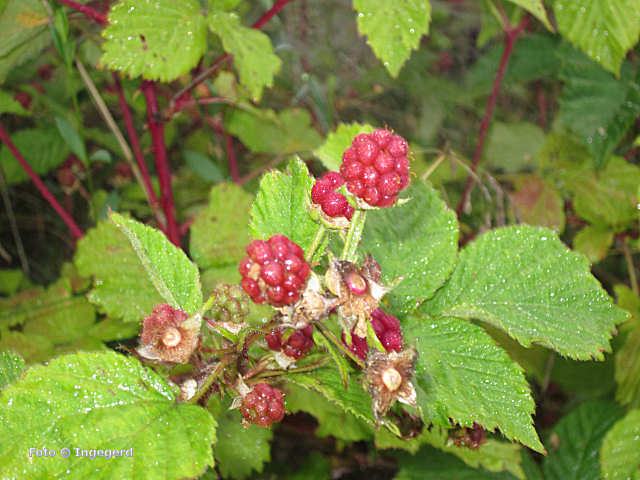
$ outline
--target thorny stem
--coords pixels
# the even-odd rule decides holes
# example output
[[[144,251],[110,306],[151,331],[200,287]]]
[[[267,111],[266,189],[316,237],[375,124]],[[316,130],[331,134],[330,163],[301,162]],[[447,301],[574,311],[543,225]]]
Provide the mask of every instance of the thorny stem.
[[[90,7],[71,0],[57,0],[61,3],[68,6],[73,9],[80,12],[89,17],[98,23],[102,25],[107,25],[108,23],[106,15],[101,12]]]
[[[58,214],[67,225],[73,237],[77,239],[82,237],[83,233],[71,216],[67,213],[31,167],[27,161],[17,149],[0,123],[0,138],[7,146],[13,155],[43,196],[51,206]]]
[[[321,244],[324,238],[325,232],[326,234],[326,229],[323,225],[319,225],[308,251],[305,257],[305,260],[310,263],[317,249]]]
[[[341,255],[341,259],[353,262],[357,261],[357,256],[356,252],[363,232],[366,219],[366,211],[364,210],[356,209],[353,214],[347,233],[343,250]]]
[[[224,134],[225,143],[225,147],[227,155],[229,171],[230,171],[232,179],[234,183],[239,183],[240,179],[238,167],[236,159],[235,152],[233,145],[233,140],[231,136],[226,131]]]
[[[234,360],[235,355],[228,355],[223,357],[206,379],[203,383],[198,389],[192,398],[187,401],[187,403],[195,404],[203,397],[219,376],[223,373],[226,366]]]
[[[172,243],[180,248],[180,240],[179,229],[175,215],[175,207],[171,185],[171,175],[169,167],[165,143],[163,126],[158,106],[155,83],[150,81],[144,80],[141,86],[142,91],[146,99],[147,107],[148,126],[152,137],[152,149],[155,157],[156,169],[160,186],[161,194],[161,204],[165,214],[167,229],[167,236]]]
[[[637,295],[640,293],[634,264],[628,243],[628,239],[624,238],[622,241],[622,247],[627,265],[628,270],[629,274],[632,291]]]
[[[494,79],[492,91],[489,98],[484,116],[480,126],[479,136],[474,153],[471,169],[475,172],[483,152],[484,144],[504,75],[516,41],[528,23],[529,16],[525,13],[518,25],[514,28],[507,23],[505,33],[505,48],[496,75]],[[470,175],[467,179],[461,198],[456,210],[458,216],[461,214],[466,205],[475,182],[474,178]]]
[[[170,103],[170,111],[174,111],[174,106],[177,100],[188,91],[190,91],[215,73],[230,56],[227,52],[214,61],[213,65],[196,76],[192,80],[189,84],[177,92],[173,97]],[[279,0],[274,3],[271,9],[264,13],[251,27],[255,29],[260,29],[289,3],[294,0]]]
[[[315,325],[321,333],[339,349],[349,358],[353,361],[361,368],[365,368],[365,363],[358,357],[337,338],[329,329],[320,322],[316,322]]]
[[[285,370],[268,370],[264,371],[259,374],[252,377],[252,380],[247,380],[246,383],[251,384],[260,380],[264,378],[289,374],[301,373],[315,370],[325,365],[330,361],[330,357],[325,357],[314,363],[303,367],[292,368]]]

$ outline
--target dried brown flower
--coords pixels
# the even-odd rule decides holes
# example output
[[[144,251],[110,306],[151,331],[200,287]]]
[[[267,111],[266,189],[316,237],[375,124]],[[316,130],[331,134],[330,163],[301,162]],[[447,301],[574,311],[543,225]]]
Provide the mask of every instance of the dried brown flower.
[[[138,354],[147,359],[175,363],[186,363],[197,345],[201,321],[199,316],[189,318],[187,313],[179,309],[174,308],[167,304],[160,304],[155,307],[152,314],[145,318],[141,334],[141,344],[137,350]]]

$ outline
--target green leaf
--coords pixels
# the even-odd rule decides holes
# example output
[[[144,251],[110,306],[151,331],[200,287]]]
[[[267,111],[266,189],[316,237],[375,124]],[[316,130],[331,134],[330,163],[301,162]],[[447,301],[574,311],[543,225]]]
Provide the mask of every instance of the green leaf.
[[[138,335],[139,327],[136,323],[128,322],[121,319],[107,318],[95,324],[89,329],[88,334],[89,336],[105,342],[128,339]]]
[[[443,452],[432,447],[425,446],[414,456],[404,453],[400,453],[396,455],[400,469],[393,480],[440,480],[444,479],[451,480],[514,480],[516,477],[507,472],[492,472],[482,469],[476,469],[467,465],[461,460],[451,454]]]
[[[605,68],[618,75],[621,64],[627,52],[637,43],[640,32],[640,1],[636,0],[623,1],[615,0],[555,0],[554,9],[559,32],[577,46],[591,58],[599,63]]]
[[[110,317],[121,318],[128,322],[138,322],[151,313],[155,305],[162,303],[162,298],[152,283],[131,245],[123,233],[119,231],[115,225],[108,221],[102,221],[94,228],[88,231],[84,237],[79,240],[74,261],[80,275],[94,278],[93,288],[87,297],[91,302],[100,306]]]
[[[566,187],[573,193],[573,201],[575,210],[578,215],[596,226],[606,230],[622,231],[637,220],[638,209],[637,187],[640,183],[640,167],[631,163],[620,157],[612,157],[604,169],[597,171],[583,169],[572,178]]]
[[[71,470],[75,478],[95,478],[97,470],[102,478],[131,478],[168,479],[191,477],[201,474],[207,465],[214,465],[210,446],[215,440],[215,422],[209,413],[201,407],[177,403],[178,389],[151,370],[141,365],[137,359],[110,352],[100,353],[83,353],[60,357],[51,361],[48,366],[37,366],[29,369],[23,379],[0,393],[0,435],[13,441],[0,443],[0,475],[4,477],[53,478]],[[76,457],[76,449],[132,449],[133,457],[95,458]],[[29,448],[44,446],[57,452],[54,458],[28,457]],[[63,446],[72,450],[69,459],[60,455]]]
[[[48,360],[54,355],[54,346],[50,340],[43,336],[37,335],[26,335],[21,332],[15,331],[5,331],[0,333],[0,350],[14,351],[18,353],[24,358],[26,362],[30,364],[43,362]]]
[[[425,0],[353,0],[354,9],[358,12],[357,19],[359,33],[367,37],[367,42],[392,76],[396,77],[413,50],[418,48],[421,37],[428,33],[431,16],[431,7],[429,1]]]
[[[632,314],[632,318],[621,327],[618,337],[623,343],[615,353],[615,380],[617,384],[616,399],[622,404],[631,408],[638,408],[640,404],[640,358],[638,354],[640,347],[640,297],[625,285],[619,284],[614,289],[619,306],[626,309]]]
[[[29,111],[25,110],[19,102],[15,100],[12,95],[4,91],[0,91],[0,114],[7,113],[19,115],[23,115],[27,116],[31,114]]]
[[[155,287],[162,297],[172,306],[183,310],[190,315],[197,313],[202,305],[202,295],[198,268],[191,262],[183,251],[171,243],[161,231],[154,229],[132,219],[126,218],[112,211],[110,218],[127,237]]]
[[[102,66],[127,73],[131,77],[143,76],[145,79],[169,82],[186,73],[196,65],[206,50],[206,22],[199,3],[195,0],[183,0],[178,3],[171,0],[157,0],[153,2],[142,0],[122,0],[112,6],[109,13],[109,25],[101,32],[106,41],[103,45],[103,54],[100,60]]]
[[[69,152],[68,147],[55,129],[47,128],[45,129],[23,129],[11,135],[11,139],[17,149],[24,157],[34,171],[39,175],[43,175],[64,162]],[[0,165],[4,171],[6,182],[10,185],[28,180],[28,176],[22,167],[17,161],[5,144],[0,151]]]
[[[227,130],[242,141],[246,146],[254,152],[286,155],[298,152],[310,151],[320,143],[321,139],[317,131],[312,128],[310,115],[306,110],[298,109],[286,109],[277,113],[272,110],[260,110],[256,109],[248,110],[233,109],[227,116],[225,123]]]
[[[488,140],[484,157],[489,165],[509,173],[519,172],[532,164],[544,143],[545,137],[544,132],[536,125],[528,122],[506,123],[496,122],[492,128]]]
[[[640,86],[630,64],[624,64],[621,79],[617,80],[582,54],[572,49],[564,48],[559,51],[559,59],[563,64],[561,71],[561,78],[565,84],[560,100],[559,121],[578,134],[584,144],[595,159],[597,165],[603,165],[624,137],[640,112]]]
[[[367,124],[352,123],[348,124],[340,123],[335,131],[329,133],[324,143],[313,152],[316,157],[320,160],[327,170],[334,171],[338,171],[342,163],[342,155],[345,150],[350,147],[355,137],[362,133],[373,133],[373,127]]]
[[[89,161],[84,142],[73,125],[63,118],[61,117],[56,117],[55,120],[58,131],[73,153],[78,156],[81,161],[87,166],[89,165]]]
[[[563,418],[555,425],[551,434],[553,439],[549,444],[553,446],[544,461],[543,467],[546,480],[597,480],[601,479],[598,456],[604,436],[613,425],[617,421],[625,414],[621,407],[610,401],[595,400],[583,403]]]
[[[241,25],[240,20],[236,14],[231,12],[213,11],[207,18],[208,27],[220,37],[225,51],[233,56],[235,65],[238,71],[240,80],[247,88],[253,101],[259,101],[264,87],[272,87],[275,74],[279,71],[282,61],[274,54],[272,45],[268,36],[258,30]]]
[[[347,360],[342,352],[317,329],[313,329],[313,339],[316,345],[322,348],[328,352],[333,360],[343,380],[344,385],[348,385],[348,380],[350,368]]]
[[[631,479],[636,480],[640,479],[640,410],[636,409],[631,411],[614,425],[605,436],[600,453],[601,470],[603,478],[610,480],[624,480]]]
[[[224,174],[218,165],[208,156],[198,152],[188,150],[184,150],[182,153],[186,163],[194,172],[204,180],[210,182],[218,182],[224,179]]]
[[[194,260],[202,269],[206,269],[234,264],[236,266],[245,255],[245,249],[250,240],[247,227],[249,220],[249,211],[251,207],[252,197],[239,186],[231,183],[222,183],[212,188],[209,197],[209,203],[196,217],[190,229],[190,251]]]
[[[513,3],[527,10],[537,18],[544,24],[546,28],[553,32],[554,30],[549,21],[542,0],[508,0]]]
[[[1,391],[12,383],[19,379],[26,368],[25,361],[20,355],[6,351],[2,351],[0,354],[0,391]]]
[[[2,35],[0,39],[0,83],[4,83],[8,73],[14,68],[34,58],[45,47],[50,44],[51,38],[48,27],[49,21],[49,15],[45,7],[40,0],[8,0],[4,9],[0,9],[0,31]]]
[[[346,442],[352,442],[369,440],[372,436],[372,427],[366,422],[332,402],[316,391],[309,390],[289,381],[286,387],[285,405],[287,410],[296,413],[301,411],[309,413],[316,418],[318,425],[314,432],[317,437],[324,438],[330,436]],[[395,438],[393,434],[387,433]]]
[[[535,406],[521,368],[509,358],[505,351],[495,345],[490,336],[480,327],[455,317],[445,317],[437,319],[409,317],[404,323],[404,333],[408,344],[416,344],[419,355],[414,379],[418,393],[418,403],[422,410],[425,422],[449,427],[449,418],[463,426],[471,427],[475,421],[490,431],[498,427],[506,437],[520,442],[539,452],[544,449],[532,424],[532,417]]]
[[[549,228],[558,232],[562,232],[565,226],[564,203],[562,198],[554,186],[538,176],[534,174],[524,174],[514,178],[514,184],[515,190],[510,196],[513,205],[516,211],[518,218],[523,222],[531,225],[542,226]]]
[[[22,270],[18,269],[0,269],[0,293],[4,295],[13,295],[17,291],[21,284],[26,278]],[[0,300],[0,306],[2,301]]]
[[[592,226],[586,226],[576,234],[573,240],[573,246],[576,251],[585,255],[591,263],[597,263],[605,258],[608,250],[613,245],[614,231]]]
[[[551,348],[566,356],[577,359],[604,358],[603,351],[610,351],[609,341],[616,324],[625,320],[627,313],[613,305],[610,298],[591,274],[586,258],[568,250],[551,230],[522,225],[497,229],[486,233],[471,243],[461,252],[458,263],[449,281],[420,309],[423,314],[434,316],[454,316],[482,320],[501,328],[526,348],[534,342]]]
[[[251,222],[249,228],[251,235],[256,238],[267,239],[276,234],[283,234],[296,243],[306,252],[311,243],[319,226],[308,216],[307,207],[310,197],[311,188],[314,182],[302,160],[296,157],[289,162],[285,172],[274,170],[265,174],[260,183],[260,187],[251,209]]]
[[[264,464],[270,461],[270,442],[273,436],[273,430],[255,425],[243,426],[241,413],[237,410],[229,410],[229,401],[222,402],[218,399],[214,399],[208,404],[217,422],[216,435],[222,440],[214,446],[214,455],[217,461],[217,467],[224,478],[247,478],[252,471],[262,472]]]
[[[360,248],[362,253],[371,253],[381,267],[384,282],[390,283],[402,276],[403,281],[388,294],[392,310],[405,313],[411,312],[424,300],[431,297],[434,293],[445,281],[453,270],[457,253],[458,225],[455,215],[440,198],[437,192],[423,182],[413,181],[406,194],[411,200],[404,205],[369,212]]]

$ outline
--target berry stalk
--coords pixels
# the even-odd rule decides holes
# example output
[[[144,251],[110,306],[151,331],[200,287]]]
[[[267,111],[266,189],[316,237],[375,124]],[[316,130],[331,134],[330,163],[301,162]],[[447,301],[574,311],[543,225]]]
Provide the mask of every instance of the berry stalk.
[[[340,259],[355,263],[357,260],[357,251],[363,232],[366,220],[366,211],[358,209],[354,211],[345,240],[345,244]]]
[[[327,340],[331,342],[349,358],[361,368],[365,367],[365,362],[356,355],[343,343],[324,325],[320,322],[315,323],[315,324],[319,331]]]
[[[315,235],[307,253],[304,259],[308,262],[311,262],[316,251],[321,244],[324,238],[326,232],[326,228],[322,225],[319,225]]]
[[[58,202],[50,191],[31,167],[27,161],[17,149],[0,123],[0,140],[5,143],[13,155],[43,196],[51,206],[58,214],[68,227],[73,237],[77,239],[82,237],[83,233],[73,219]]]
[[[198,388],[194,396],[189,399],[187,403],[196,404],[207,392],[216,380],[224,371],[227,365],[233,361],[236,358],[235,355],[228,355],[223,357],[213,370],[209,376],[205,380]]]
[[[108,23],[107,16],[101,12],[90,7],[71,0],[58,0],[59,3],[66,5],[71,8],[77,11],[82,13],[88,17],[92,19],[101,25],[107,25]]]

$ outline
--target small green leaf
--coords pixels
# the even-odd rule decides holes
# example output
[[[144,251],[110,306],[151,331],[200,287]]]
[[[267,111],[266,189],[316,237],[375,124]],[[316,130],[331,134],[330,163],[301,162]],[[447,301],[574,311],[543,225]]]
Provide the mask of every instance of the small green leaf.
[[[597,263],[605,258],[608,250],[613,245],[614,236],[614,232],[608,229],[591,226],[586,226],[576,234],[573,240],[573,246],[576,251],[585,255],[591,263]]]
[[[464,320],[451,317],[435,319],[410,317],[404,323],[404,331],[408,344],[416,344],[419,355],[414,379],[418,395],[418,403],[422,410],[425,422],[449,427],[449,417],[462,426],[471,427],[475,421],[491,432],[498,427],[506,437],[518,441],[539,452],[545,451],[533,426],[532,417],[535,406],[521,368],[509,358],[505,351],[498,347],[483,329]]]
[[[340,123],[335,131],[329,133],[324,143],[313,152],[316,157],[320,160],[327,170],[334,171],[338,171],[342,163],[342,155],[345,150],[350,147],[355,137],[362,133],[369,133],[373,132],[373,127],[367,124],[352,123],[348,124]]]
[[[617,75],[621,64],[627,52],[637,43],[640,32],[640,1],[636,0],[621,1],[615,0],[555,0],[554,9],[559,32],[586,53],[589,57]]]
[[[129,240],[157,291],[172,306],[183,310],[190,315],[197,313],[202,305],[202,295],[198,268],[188,258],[182,250],[172,244],[163,233],[136,221],[112,212],[110,218]]]
[[[240,80],[248,89],[253,101],[259,101],[264,87],[269,87],[273,85],[274,76],[279,70],[282,62],[274,53],[270,38],[265,34],[255,29],[246,27],[241,24],[237,14],[231,12],[213,11],[207,18],[209,28],[220,37],[225,51],[234,56],[234,62],[239,74]]]
[[[230,111],[225,122],[227,130],[242,141],[253,152],[285,155],[312,150],[322,141],[316,130],[312,128],[310,114],[304,109],[284,109],[278,113],[271,110],[261,110],[255,109],[247,110],[235,109]]]
[[[49,365],[30,368],[22,379],[0,393],[0,435],[13,441],[0,443],[0,477],[51,478],[64,475],[71,469],[75,478],[95,478],[97,470],[102,478],[126,478],[171,479],[199,476],[207,465],[213,465],[211,445],[215,440],[215,422],[209,413],[201,407],[177,403],[178,389],[151,370],[141,365],[137,359],[110,352],[98,353],[84,353],[60,357],[51,361]],[[96,457],[92,459],[76,456],[76,449],[132,449],[132,457]],[[57,452],[54,458],[28,457],[29,449],[44,446]],[[69,459],[59,455],[63,447],[71,449]]]
[[[24,359],[18,354],[6,351],[2,351],[0,354],[0,391],[7,387],[12,383],[19,379],[26,368]]]
[[[162,298],[154,286],[126,237],[114,224],[108,221],[102,221],[94,228],[88,231],[78,243],[74,261],[80,275],[93,278],[93,288],[87,298],[93,303],[98,305],[111,317],[123,319],[128,322],[138,322],[151,313],[155,305],[162,303]]]
[[[437,192],[423,182],[413,181],[406,194],[410,201],[400,206],[369,212],[360,248],[361,253],[370,253],[381,266],[384,282],[391,283],[402,276],[402,281],[388,295],[392,311],[407,313],[414,311],[421,302],[430,297],[443,284],[454,268],[457,253],[458,225],[455,213],[449,209],[439,196]]]
[[[89,165],[89,161],[84,142],[73,125],[65,119],[61,117],[56,117],[55,120],[57,128],[61,136],[74,154],[87,166]]]
[[[224,174],[218,165],[208,156],[198,152],[188,150],[184,150],[182,153],[186,163],[194,172],[204,180],[210,182],[218,182],[224,179]]]
[[[318,226],[310,217],[307,210],[311,189],[314,181],[302,159],[295,157],[289,163],[285,172],[274,170],[264,175],[260,183],[260,187],[255,200],[251,209],[251,222],[249,227],[251,235],[256,238],[267,239],[276,234],[283,234],[296,243],[305,251],[311,245],[317,230]]]
[[[212,188],[209,197],[209,203],[202,211],[198,213],[190,229],[190,250],[194,260],[203,270],[232,264],[236,266],[245,255],[245,249],[250,240],[247,227],[249,219],[252,197],[239,186],[231,183],[222,183]]]
[[[600,460],[602,477],[608,480],[626,480],[631,479],[636,480],[640,479],[640,409],[635,409],[630,411],[627,415],[616,423],[605,436],[600,453]]]
[[[172,0],[156,0],[152,2],[144,0],[122,0],[112,6],[109,13],[109,25],[101,32],[106,41],[103,45],[103,54],[100,60],[102,66],[127,73],[131,77],[142,76],[146,79],[170,82],[195,67],[206,48],[206,20],[202,14],[199,2],[195,0],[183,0],[177,3]]]
[[[14,99],[12,95],[4,91],[0,91],[0,114],[7,113],[19,115],[23,115],[27,116],[31,114],[29,111],[25,110],[19,102]]]
[[[537,18],[544,24],[547,29],[553,32],[554,30],[550,23],[545,9],[542,0],[508,0],[513,3],[527,10]]]
[[[392,76],[396,77],[413,50],[418,48],[421,37],[428,33],[431,16],[431,8],[429,0],[353,0],[354,9],[358,12],[357,16],[358,30],[361,35],[367,36],[367,41],[374,53],[382,62]]]
[[[616,325],[626,319],[627,314],[613,304],[596,279],[591,275],[588,262],[584,257],[568,250],[551,230],[522,225],[496,229],[486,233],[469,244],[460,254],[458,263],[449,281],[429,300],[422,305],[420,312],[433,316],[453,316],[483,320],[502,329],[526,347],[535,342],[553,349],[564,355],[577,359],[604,358],[603,351],[610,351],[609,340]]]
[[[546,480],[597,480],[601,479],[598,456],[606,432],[624,415],[624,410],[614,403],[607,401],[597,400],[583,403],[559,421],[554,427],[552,433],[555,440],[549,444],[558,446],[551,448],[549,454],[544,460],[543,468]]]
[[[29,364],[44,362],[49,360],[54,355],[54,346],[50,340],[43,336],[37,335],[25,335],[24,333],[16,331],[4,331],[0,333],[0,350],[14,351],[20,354],[25,360]]]
[[[562,233],[565,224],[564,203],[562,198],[554,186],[535,174],[526,174],[517,176],[514,180],[515,191],[510,196],[518,218],[523,222],[532,225],[546,227]]]
[[[619,306],[626,309],[632,314],[632,318],[621,326],[618,337],[622,343],[615,355],[615,380],[617,384],[616,400],[629,408],[640,408],[640,358],[638,354],[640,347],[640,297],[624,284],[618,284],[614,288],[616,298]]]
[[[545,140],[544,132],[537,125],[526,122],[520,122],[508,123],[496,122],[492,128],[488,138],[486,152],[484,156],[488,165],[502,170],[508,173],[515,173],[523,170],[533,163]]]
[[[26,278],[22,270],[18,269],[0,269],[0,293],[4,295],[13,295],[17,291],[21,284]],[[0,299],[0,304],[2,302]]]
[[[350,368],[348,362],[340,350],[330,341],[323,335],[322,335],[318,329],[313,329],[313,339],[316,344],[322,348],[326,349],[331,356],[342,378],[344,385],[348,385],[349,372]]]
[[[48,128],[44,129],[25,129],[11,135],[11,139],[17,149],[25,158],[36,174],[43,175],[63,163],[69,152],[68,147],[55,129]],[[12,185],[29,179],[28,175],[17,161],[5,144],[0,151],[0,166],[2,166],[7,184]]]

